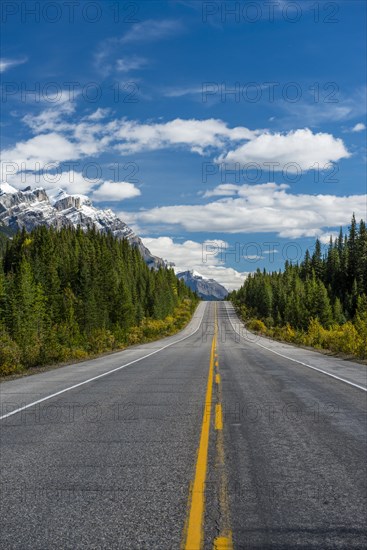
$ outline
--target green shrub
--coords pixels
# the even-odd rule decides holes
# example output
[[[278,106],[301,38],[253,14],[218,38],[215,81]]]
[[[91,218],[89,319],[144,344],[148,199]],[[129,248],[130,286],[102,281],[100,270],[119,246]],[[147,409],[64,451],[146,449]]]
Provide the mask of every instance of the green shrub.
[[[101,328],[97,328],[99,329],[94,329],[88,339],[88,346],[89,350],[93,353],[102,353],[107,351],[111,351],[114,347],[115,340],[114,336],[111,331]]]
[[[0,375],[6,375],[11,374],[22,370],[21,357],[21,351],[18,345],[12,340],[8,334],[4,329],[0,328]]]

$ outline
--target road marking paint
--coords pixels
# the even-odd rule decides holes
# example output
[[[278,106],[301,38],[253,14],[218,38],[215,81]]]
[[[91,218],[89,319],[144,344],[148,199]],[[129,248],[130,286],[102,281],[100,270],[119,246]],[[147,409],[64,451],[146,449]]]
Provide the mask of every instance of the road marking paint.
[[[215,375],[215,380],[216,384],[220,384],[220,375],[218,374]]]
[[[217,359],[215,362],[215,367],[219,368],[217,367],[219,367],[219,363]]]
[[[220,517],[218,521],[220,531],[220,535],[215,538],[213,545],[214,550],[233,550],[232,535],[230,515],[230,510],[228,492],[228,483],[225,459],[222,404],[222,385],[219,383],[217,387],[218,403],[216,406],[216,451],[216,467],[219,471],[219,501]],[[220,376],[218,373],[219,380],[220,381]]]
[[[216,404],[215,411],[215,429],[218,430],[222,430],[223,428],[222,406],[220,403],[218,404]]]
[[[200,550],[203,544],[204,530],[205,489],[210,430],[214,367],[214,353],[217,335],[217,325],[215,325],[215,330],[212,342],[208,377],[202,426],[195,471],[195,475],[191,495],[191,504],[190,508],[184,547],[185,550]]]
[[[349,385],[357,388],[366,392],[367,392],[367,388],[358,384],[352,382],[316,367],[312,366],[308,364],[293,358],[287,356],[280,353],[257,342],[251,342],[277,355],[294,362],[311,369],[343,382]],[[226,304],[228,318],[230,322],[235,333],[241,337],[243,337],[236,329],[231,320],[229,315],[229,311]]]
[[[193,332],[186,336],[176,341],[166,345],[142,357],[115,368],[111,370],[71,386],[30,403],[1,416],[0,415],[0,420],[7,418],[40,403],[58,396],[68,391],[72,390],[96,380],[118,371],[126,367],[136,363],[145,359],[171,346],[181,342],[194,335],[200,328],[203,320],[206,307],[205,307],[201,318],[198,326]]]
[[[230,532],[226,532],[228,533],[223,534],[215,539],[214,541],[214,545],[213,546],[214,550],[232,550],[233,548],[232,533]]]

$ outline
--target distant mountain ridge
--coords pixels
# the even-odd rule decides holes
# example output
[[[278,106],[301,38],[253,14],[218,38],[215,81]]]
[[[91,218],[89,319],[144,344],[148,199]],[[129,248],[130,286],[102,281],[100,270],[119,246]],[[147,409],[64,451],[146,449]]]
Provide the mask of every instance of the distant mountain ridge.
[[[64,227],[81,227],[84,231],[91,227],[102,233],[110,232],[116,237],[121,239],[125,238],[138,249],[147,265],[152,268],[175,265],[151,253],[143,243],[139,236],[110,209],[99,209],[95,207],[87,196],[79,194],[69,194],[61,188],[46,190],[42,187],[36,188],[27,187],[23,190],[19,190],[6,183],[0,183],[0,227],[9,234],[25,228],[28,232],[40,225],[60,229]],[[203,300],[222,300],[228,295],[228,291],[214,279],[209,279],[194,271],[187,270],[176,274],[178,278],[183,279],[187,286],[196,292]]]
[[[229,292],[223,286],[213,279],[206,278],[195,270],[189,270],[185,271],[176,273],[176,276],[184,281],[186,285],[198,294],[201,299],[210,301],[215,300],[222,300],[226,298]]]
[[[105,233],[110,232],[117,238],[125,238],[138,249],[149,267],[156,268],[167,265],[163,259],[153,255],[129,226],[125,223],[109,209],[102,210],[94,207],[89,198],[83,195],[74,195],[66,193],[63,189],[54,189],[48,192],[43,188],[35,188],[27,187],[22,190],[18,190],[6,183],[0,183],[0,224],[14,231],[24,228],[29,231],[39,225],[58,228],[79,226],[84,230],[94,226],[98,232]]]

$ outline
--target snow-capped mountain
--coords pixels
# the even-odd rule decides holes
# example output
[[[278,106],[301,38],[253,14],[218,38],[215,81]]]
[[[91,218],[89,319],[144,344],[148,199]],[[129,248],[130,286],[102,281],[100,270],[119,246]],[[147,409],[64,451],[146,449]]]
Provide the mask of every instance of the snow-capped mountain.
[[[187,270],[187,271],[176,273],[177,277],[184,280],[185,284],[199,295],[202,299],[207,300],[221,300],[226,298],[229,292],[221,285],[213,279],[209,279],[203,276],[195,270]]]
[[[137,247],[148,265],[155,268],[165,265],[164,260],[152,255],[132,229],[109,209],[103,210],[94,207],[89,198],[83,195],[69,195],[63,189],[46,190],[42,188],[33,189],[29,186],[23,190],[18,190],[6,183],[0,183],[0,223],[13,230],[25,228],[28,232],[38,225],[52,226],[57,228],[80,226],[83,230],[93,226],[102,233],[110,232],[118,238],[126,238],[132,245]]]

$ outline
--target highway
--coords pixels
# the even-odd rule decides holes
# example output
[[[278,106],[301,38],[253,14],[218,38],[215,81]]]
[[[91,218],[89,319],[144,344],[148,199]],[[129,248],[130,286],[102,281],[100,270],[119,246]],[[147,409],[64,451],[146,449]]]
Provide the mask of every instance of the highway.
[[[201,302],[190,324],[178,335],[84,362],[1,383],[1,548],[10,549],[198,550],[203,549],[354,549],[367,547],[367,425],[366,421],[367,375],[365,366],[247,334],[229,302]]]

